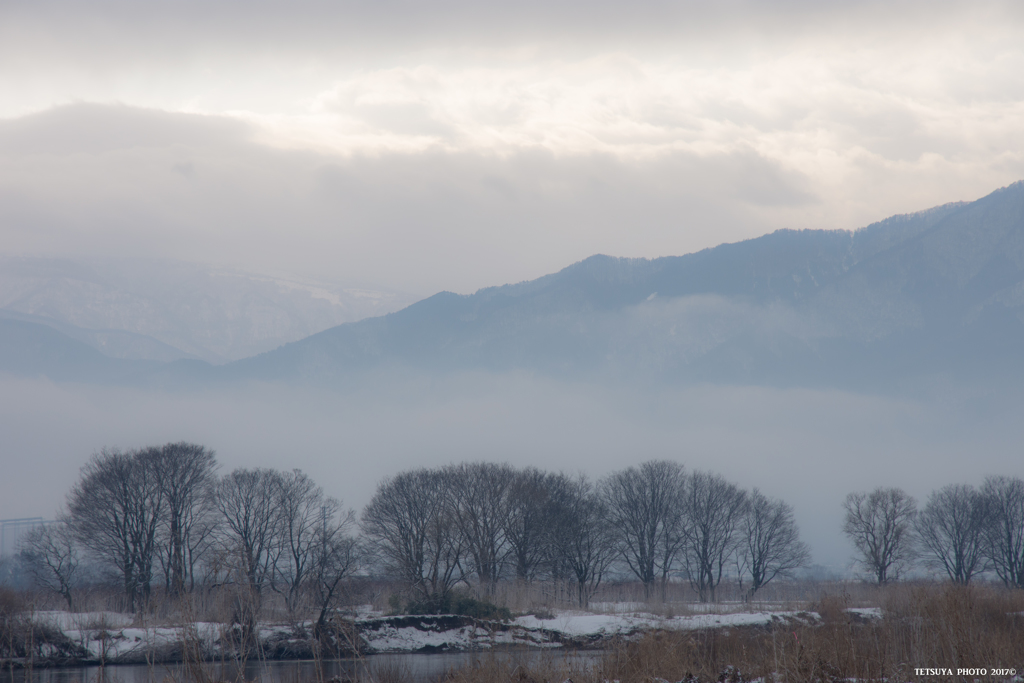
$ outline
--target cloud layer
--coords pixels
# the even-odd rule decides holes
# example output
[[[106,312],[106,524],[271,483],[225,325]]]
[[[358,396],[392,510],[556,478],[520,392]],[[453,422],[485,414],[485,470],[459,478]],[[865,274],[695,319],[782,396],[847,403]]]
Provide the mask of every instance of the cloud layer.
[[[855,228],[888,215],[979,196],[1024,176],[1022,12],[1015,3],[720,3],[710,10],[705,3],[471,3],[453,0],[437,3],[219,3],[215,8],[187,2],[159,7],[120,2],[7,4],[0,12],[0,205],[5,251],[49,255],[85,251],[182,258],[250,268],[331,271],[347,278],[426,294],[444,288],[460,291],[534,277],[596,252],[645,257],[684,252],[785,227]]]
[[[749,149],[701,155],[681,150],[638,163],[604,152],[561,156],[539,147],[510,154],[432,149],[411,153],[337,155],[324,152],[268,147],[252,140],[256,127],[225,117],[175,114],[117,106],[75,105],[0,124],[0,212],[9,251],[52,255],[162,256],[268,270],[283,269],[358,283],[382,284],[426,295],[443,288],[469,292],[481,286],[536,277],[597,252],[637,256],[688,251],[719,240],[719,229],[749,231],[768,215],[794,215],[814,203],[802,179]]]

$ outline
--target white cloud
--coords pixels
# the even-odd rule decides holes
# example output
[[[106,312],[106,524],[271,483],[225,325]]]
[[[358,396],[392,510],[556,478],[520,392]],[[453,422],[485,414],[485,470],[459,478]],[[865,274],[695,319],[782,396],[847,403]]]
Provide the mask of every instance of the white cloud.
[[[361,281],[424,293],[443,287],[461,291],[542,274],[597,251],[641,257],[680,253],[785,227],[855,228],[885,216],[981,195],[1024,176],[1022,22],[1013,3],[728,3],[707,10],[706,3],[469,4],[453,0],[441,3],[314,3],[295,8],[269,3],[199,5],[187,2],[157,8],[114,2],[93,3],[87,11],[55,1],[3,9],[0,31],[0,127],[0,211],[5,249],[42,254],[81,249],[206,260],[246,267],[351,269]]]
[[[386,284],[425,295],[444,288],[461,291],[539,276],[597,252],[638,256],[685,252],[719,241],[723,233],[749,237],[762,231],[766,218],[796,215],[814,204],[805,180],[749,149],[717,154],[669,153],[641,162],[606,153],[560,155],[536,146],[501,154],[469,150],[371,153],[340,155],[271,148],[246,140],[252,129],[225,119],[114,107],[82,105],[0,125],[0,212],[7,250],[29,254],[115,256],[148,255],[327,276],[332,280]],[[88,142],[55,150],[52,141],[79,134]]]

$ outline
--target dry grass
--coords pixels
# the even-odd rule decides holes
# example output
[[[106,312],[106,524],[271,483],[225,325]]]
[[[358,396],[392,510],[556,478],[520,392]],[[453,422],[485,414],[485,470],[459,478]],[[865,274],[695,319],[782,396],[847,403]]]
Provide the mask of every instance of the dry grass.
[[[622,683],[651,683],[655,681],[748,681],[759,678],[766,683],[794,682],[958,680],[939,676],[920,678],[913,673],[916,667],[1006,667],[1024,673],[1024,592],[983,584],[967,588],[935,583],[905,584],[881,588],[863,584],[793,582],[759,595],[761,605],[715,605],[719,611],[758,608],[817,611],[821,618],[814,623],[778,622],[770,627],[750,627],[696,631],[651,633],[633,642],[622,642],[602,656],[583,661],[535,652],[507,652],[479,658],[476,663],[448,673],[442,680],[452,683],[543,683],[618,681]],[[26,625],[20,596],[0,593],[0,651],[7,645],[7,658],[31,656],[42,635]],[[595,602],[641,602],[643,610],[667,614],[697,610],[686,585],[670,584],[663,603],[660,596],[646,602],[637,584],[610,584],[594,597]],[[231,606],[224,592],[198,594],[156,618],[193,623],[200,620],[229,622]],[[509,584],[502,598],[521,609],[552,610],[569,606],[553,586]],[[202,663],[206,654],[196,648],[197,634],[184,633],[186,664],[184,679],[211,682],[216,679]],[[373,667],[369,659],[361,677],[376,683],[399,683],[412,678],[405,668],[394,663]],[[388,584],[367,584],[357,599],[380,603],[390,594]],[[881,607],[881,619],[870,619],[849,610],[864,607]],[[93,605],[107,607],[106,596],[96,592]],[[1001,680],[988,675],[986,681]]]
[[[536,662],[497,658],[448,674],[449,683],[559,683],[569,678],[575,683],[585,683],[614,680],[623,683],[651,683],[655,681],[769,681],[834,683],[847,680],[870,681],[964,680],[959,677],[915,676],[915,667],[972,668],[1008,667],[1024,673],[1024,593],[985,586],[893,586],[876,594],[883,607],[882,619],[868,619],[847,611],[853,601],[847,593],[824,595],[815,606],[822,619],[814,625],[777,623],[773,627],[652,633],[632,643],[625,643],[605,655],[596,666],[580,668],[555,660]],[[985,680],[1006,680],[989,675]]]

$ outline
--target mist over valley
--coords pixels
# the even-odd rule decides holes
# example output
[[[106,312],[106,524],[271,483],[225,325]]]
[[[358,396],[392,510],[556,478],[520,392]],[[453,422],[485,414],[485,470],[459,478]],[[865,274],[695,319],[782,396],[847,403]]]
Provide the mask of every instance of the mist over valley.
[[[683,256],[646,260],[595,256],[538,280],[485,289],[471,295],[441,293],[394,312],[336,326],[247,358],[214,365],[204,360],[268,343],[308,326],[402,301],[391,293],[331,298],[255,276],[219,275],[181,264],[133,271],[129,263],[103,271],[66,261],[9,260],[3,274],[8,305],[0,317],[3,416],[7,465],[0,517],[50,516],[88,455],[108,445],[125,448],[188,439],[217,450],[224,467],[299,467],[356,510],[365,505],[376,482],[405,468],[484,460],[601,476],[649,459],[670,459],[694,470],[710,470],[790,502],[816,562],[844,574],[851,555],[838,530],[845,493],[881,485],[900,486],[920,497],[949,482],[979,483],[988,474],[1018,474],[1019,421],[1024,263],[1024,186],[1018,183],[975,202],[949,204],[919,213],[894,217],[857,231],[784,231]],[[91,324],[136,346],[104,344]],[[195,288],[173,287],[175,275]]]
[[[911,681],[932,677],[1019,681],[1024,670],[1024,110],[1024,4],[1007,0],[634,2],[276,0],[154,3],[40,1],[0,4],[0,671],[14,683],[97,681],[392,683],[797,681]]]

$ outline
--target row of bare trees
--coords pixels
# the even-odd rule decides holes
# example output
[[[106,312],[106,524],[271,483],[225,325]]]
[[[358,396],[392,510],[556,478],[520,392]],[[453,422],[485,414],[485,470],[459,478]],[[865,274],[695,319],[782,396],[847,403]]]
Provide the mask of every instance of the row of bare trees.
[[[101,566],[116,577],[131,612],[149,605],[155,584],[173,598],[203,586],[233,586],[239,595],[238,620],[252,621],[267,590],[279,594],[290,613],[312,605],[322,626],[344,582],[358,567],[398,579],[420,603],[440,603],[461,583],[492,597],[500,580],[553,581],[570,586],[582,606],[611,572],[633,574],[649,597],[673,577],[687,579],[702,601],[713,600],[724,577],[737,577],[749,596],[807,562],[808,550],[800,540],[791,507],[756,490],[745,491],[716,473],[687,470],[673,461],[651,461],[617,471],[601,480],[485,462],[409,470],[383,480],[363,512],[357,537],[355,517],[299,470],[239,469],[219,477],[214,451],[185,442],[128,451],[112,449],[96,453],[84,467],[57,522],[37,528],[26,541],[23,557],[38,583],[62,595],[71,610],[84,566]],[[964,585],[980,573],[993,570],[1008,586],[1024,587],[1024,479],[990,476],[979,489],[957,483],[933,492],[921,510],[904,490],[887,488],[847,496],[844,529],[878,584],[896,580],[919,560]]]
[[[704,472],[687,473],[679,463],[653,460],[618,472],[594,484],[585,477],[515,468],[507,464],[472,463],[403,472],[382,482],[362,515],[362,531],[381,567],[400,579],[424,601],[441,601],[457,584],[474,582],[490,594],[503,576],[525,582],[540,579],[570,583],[583,606],[615,563],[636,576],[649,596],[659,580],[663,588],[671,576],[685,576],[703,600],[714,600],[716,589],[727,572],[749,577],[749,594],[808,561],[807,548],[799,539],[791,507],[756,490],[747,493],[718,475]]]
[[[158,581],[169,596],[185,594],[198,586],[233,585],[244,598],[235,609],[240,623],[251,622],[267,590],[280,594],[290,613],[312,603],[323,623],[343,581],[358,566],[399,579],[421,604],[442,603],[458,584],[473,585],[490,597],[501,580],[551,580],[570,586],[582,606],[613,569],[634,574],[649,596],[659,581],[663,590],[670,577],[685,576],[703,600],[713,600],[726,573],[748,578],[749,595],[807,561],[807,549],[799,539],[791,507],[756,490],[747,493],[715,473],[685,471],[681,464],[665,461],[644,462],[594,482],[586,477],[480,462],[406,471],[382,481],[362,514],[360,538],[354,537],[355,518],[303,473],[241,468],[219,478],[214,452],[196,444],[174,443],[131,451],[105,450],[91,457],[68,496],[66,511],[56,523],[35,530],[23,553],[38,582],[61,594],[73,610],[73,590],[86,557],[116,575],[131,612],[148,605]]]
[[[280,592],[289,610],[296,610],[301,597],[317,607],[319,623],[324,621],[343,578],[352,572],[358,558],[358,544],[353,535],[355,517],[299,470],[239,469],[218,478],[215,453],[199,445],[181,442],[129,451],[110,449],[96,453],[82,469],[80,478],[68,495],[66,510],[55,523],[36,528],[26,540],[23,556],[37,582],[58,592],[73,610],[73,590],[87,561],[114,574],[123,590],[128,611],[135,611],[149,604],[155,582],[162,581],[165,593],[173,597],[193,590],[198,585],[233,585],[240,598],[236,616],[245,622],[253,619],[265,590]]]
[[[868,493],[852,493],[846,498],[844,531],[858,550],[860,563],[880,585],[895,580],[921,560],[927,568],[944,573],[955,583],[966,584],[982,572],[993,571],[1009,587],[1024,588],[1024,479],[992,475],[986,479],[980,489],[965,484],[951,484],[931,493],[923,508],[919,510],[913,497],[899,488],[880,488]]]
[[[572,582],[582,605],[603,578],[616,553],[604,502],[588,478],[541,472],[534,468],[516,469],[507,464],[467,463],[443,468],[406,471],[381,482],[362,516],[362,529],[371,557],[376,557],[381,569],[402,580],[423,602],[440,604],[457,584],[475,582],[490,596],[501,578],[529,582],[540,578]]]
[[[800,541],[791,506],[782,501],[769,498],[756,489],[747,492],[719,475],[700,471],[688,473],[676,462],[652,461],[614,473],[602,482],[601,493],[606,503],[616,543],[617,554],[642,583],[648,596],[658,580],[663,589],[672,575],[679,574],[687,578],[702,601],[715,600],[717,587],[728,573],[735,573],[741,580],[750,579],[748,594],[752,595],[772,580],[805,564],[809,558],[807,547]]]

